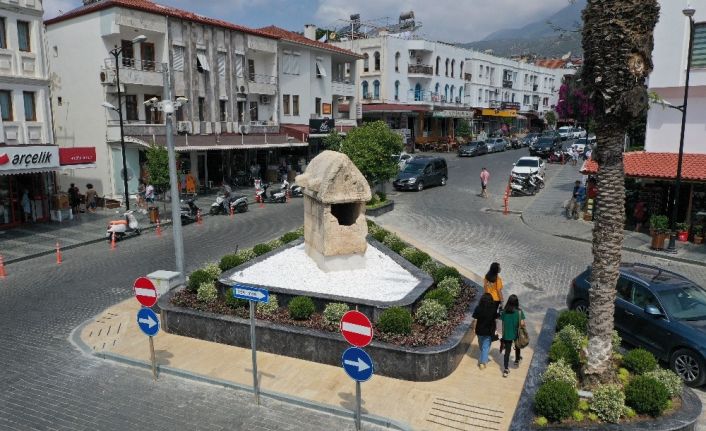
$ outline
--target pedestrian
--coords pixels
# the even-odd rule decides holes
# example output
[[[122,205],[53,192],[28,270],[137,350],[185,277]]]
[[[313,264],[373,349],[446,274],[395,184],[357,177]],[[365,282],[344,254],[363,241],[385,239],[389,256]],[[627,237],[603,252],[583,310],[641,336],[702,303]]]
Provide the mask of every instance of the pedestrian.
[[[576,166],[578,162],[578,149],[573,147],[571,149],[572,166]]]
[[[503,295],[502,291],[503,287],[503,283],[502,279],[499,275],[501,269],[499,263],[493,262],[484,278],[484,293],[490,294],[494,302],[496,311],[501,306],[503,299]]]
[[[33,220],[32,218],[31,203],[28,189],[24,188],[21,200],[21,205],[23,210],[24,216],[24,222],[30,222]]]
[[[70,206],[74,215],[79,215],[80,197],[79,190],[77,186],[73,183],[71,183],[69,189],[68,188],[69,202]]]
[[[87,187],[86,198],[86,207],[88,212],[92,213],[96,213],[97,199],[97,193],[92,184],[88,183],[86,187]]]
[[[484,167],[483,167],[480,174],[481,185],[482,189],[481,193],[481,197],[486,198],[488,197],[487,190],[487,186],[489,181],[490,175],[488,170]]]
[[[488,361],[489,352],[492,341],[497,340],[496,325],[496,320],[499,316],[497,307],[490,293],[484,293],[481,298],[478,305],[475,308],[473,314],[475,333],[477,335],[480,352],[478,365],[481,370],[486,368]]]
[[[138,209],[146,209],[145,192],[146,186],[144,181],[145,180],[141,179],[139,181],[137,199],[137,203]]]
[[[633,214],[636,223],[635,228],[636,233],[640,231],[645,220],[647,211],[646,207],[646,203],[640,199],[637,203],[634,209]]]
[[[519,328],[525,326],[525,314],[519,306],[519,300],[517,296],[513,294],[508,299],[506,304],[501,313],[502,331],[501,348],[504,349],[503,366],[504,366],[503,377],[507,377],[509,373],[509,360],[514,341],[518,339]],[[517,367],[522,359],[521,350],[516,345],[514,346],[515,356],[514,365]]]
[[[145,199],[148,205],[153,205],[155,200],[155,189],[153,185],[149,183],[148,182],[145,188]]]
[[[576,180],[572,193],[572,197],[567,206],[567,218],[572,219],[578,219],[578,213],[585,198],[585,188],[579,180]]]

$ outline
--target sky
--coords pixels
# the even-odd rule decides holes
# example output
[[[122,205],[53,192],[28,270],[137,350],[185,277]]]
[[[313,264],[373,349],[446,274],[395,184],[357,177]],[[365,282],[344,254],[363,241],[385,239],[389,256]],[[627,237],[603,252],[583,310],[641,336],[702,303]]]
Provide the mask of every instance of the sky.
[[[567,5],[569,0],[352,0],[158,0],[157,3],[189,10],[206,16],[223,19],[234,23],[256,28],[273,24],[294,31],[303,31],[304,24],[312,23],[325,28],[337,28],[345,25],[340,19],[347,19],[352,13],[360,13],[362,22],[393,23],[397,21],[400,13],[414,10],[417,21],[423,22],[421,33],[429,39],[451,42],[468,42],[480,40],[494,31],[509,28],[517,28],[549,16]],[[45,20],[80,6],[82,0],[44,0]]]

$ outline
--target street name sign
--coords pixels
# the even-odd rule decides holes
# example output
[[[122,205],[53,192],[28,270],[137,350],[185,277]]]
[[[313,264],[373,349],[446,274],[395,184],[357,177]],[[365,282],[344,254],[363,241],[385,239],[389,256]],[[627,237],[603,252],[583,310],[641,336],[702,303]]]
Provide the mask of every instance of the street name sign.
[[[365,347],[372,341],[373,333],[372,325],[367,316],[360,312],[355,310],[352,310],[345,313],[341,319],[340,324],[340,331],[344,338],[352,345],[358,347]]]
[[[358,382],[363,382],[369,380],[373,373],[373,362],[369,355],[362,349],[355,347],[350,347],[342,354],[342,365],[347,374],[354,380]]]
[[[141,308],[137,314],[137,322],[142,332],[151,337],[155,336],[159,331],[160,326],[158,317],[156,313],[149,308]]]
[[[139,277],[134,283],[133,287],[134,293],[136,298],[140,304],[146,307],[151,307],[156,304],[158,295],[157,294],[157,290],[155,286],[151,280],[146,277]]]
[[[232,289],[233,297],[246,300],[265,303],[269,302],[269,291],[265,289],[259,288],[252,286],[240,284],[235,284]]]

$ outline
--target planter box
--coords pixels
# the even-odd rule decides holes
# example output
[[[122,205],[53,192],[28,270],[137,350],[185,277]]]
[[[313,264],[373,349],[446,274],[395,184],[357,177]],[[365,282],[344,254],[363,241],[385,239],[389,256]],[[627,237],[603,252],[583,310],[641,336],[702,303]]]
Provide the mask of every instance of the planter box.
[[[366,208],[366,216],[376,217],[391,211],[394,209],[394,201],[388,200],[382,205],[376,208],[370,209]]]
[[[664,248],[664,244],[667,237],[665,234],[661,234],[653,233],[651,239],[651,248],[655,250],[663,250]]]

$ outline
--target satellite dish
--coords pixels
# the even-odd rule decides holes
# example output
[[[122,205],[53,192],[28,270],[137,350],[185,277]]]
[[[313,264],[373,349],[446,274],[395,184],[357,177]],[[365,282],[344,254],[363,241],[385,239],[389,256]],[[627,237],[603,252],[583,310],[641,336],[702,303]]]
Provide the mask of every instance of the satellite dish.
[[[127,168],[127,180],[129,181],[133,179],[134,177],[134,173],[132,169],[131,168]],[[125,170],[123,169],[121,169],[121,179],[125,180]]]

